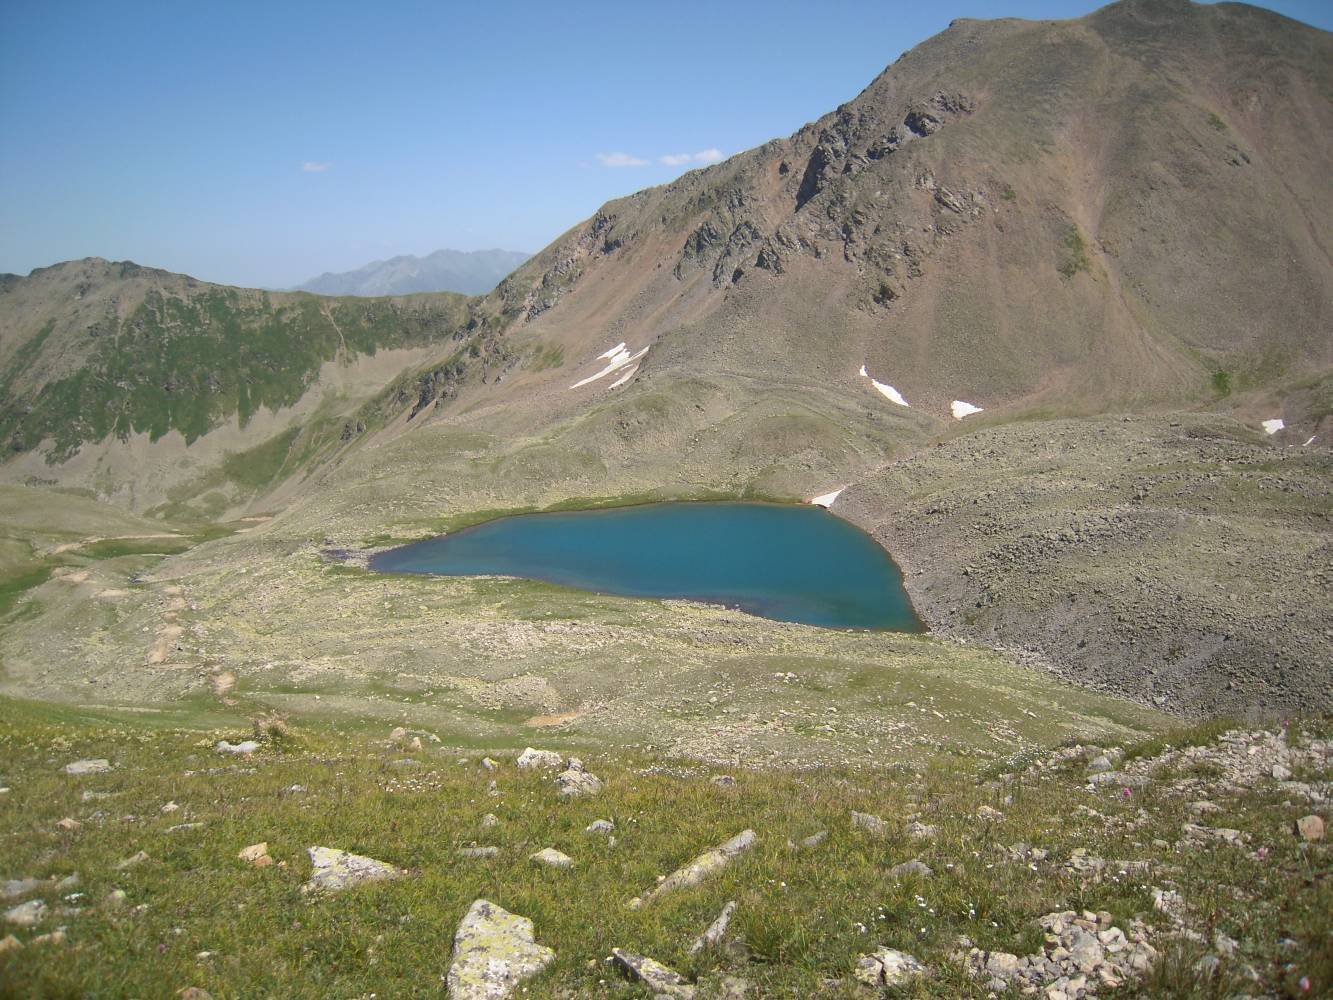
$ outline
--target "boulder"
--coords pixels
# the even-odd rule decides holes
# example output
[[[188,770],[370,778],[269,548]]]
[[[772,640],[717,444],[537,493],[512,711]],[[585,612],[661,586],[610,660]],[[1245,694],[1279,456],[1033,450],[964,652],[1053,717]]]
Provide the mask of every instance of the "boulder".
[[[851,814],[852,825],[866,830],[876,836],[882,836],[887,833],[888,825],[882,818],[876,815],[858,812],[853,810]]]
[[[64,773],[71,775],[81,775],[107,772],[113,768],[108,759],[81,759],[65,765],[63,769]]]
[[[6,922],[22,927],[33,927],[40,923],[45,917],[47,908],[45,903],[40,900],[31,900],[11,908],[4,913],[4,918]]]
[[[753,830],[747,829],[731,839],[699,855],[686,865],[669,875],[642,899],[646,903],[675,891],[696,886],[719,873],[736,858],[753,847],[757,842],[757,837]]]
[[[1299,836],[1306,842],[1317,842],[1324,840],[1325,826],[1323,819],[1314,813],[1301,818],[1296,821],[1296,830]]]
[[[615,828],[613,822],[605,819],[599,819],[594,821],[586,827],[584,832],[590,834],[609,834],[613,832]]]
[[[529,747],[518,757],[516,762],[518,767],[524,769],[545,769],[552,770],[560,768],[562,764],[562,756],[554,751],[539,750]]]
[[[529,856],[529,860],[541,865],[554,868],[567,869],[573,867],[574,863],[573,859],[558,850],[551,848],[544,848]]]
[[[555,780],[559,796],[566,798],[597,795],[602,791],[603,784],[598,778],[586,770],[579,759],[570,757],[567,769],[560,773]]]
[[[512,995],[522,983],[543,971],[554,961],[556,956],[553,950],[535,943],[533,921],[509,912],[485,899],[477,899],[471,906],[459,924],[454,937],[454,956],[446,977],[448,996],[453,1000],[504,1000]]]
[[[302,890],[307,892],[340,890],[365,882],[396,878],[405,874],[402,870],[384,862],[332,848],[313,846],[307,849],[313,868],[311,877]]]
[[[45,880],[33,878],[10,879],[0,884],[0,898],[7,899],[16,899],[46,885]]]
[[[933,871],[928,865],[918,860],[914,859],[893,866],[889,871],[889,875],[896,878],[914,874],[923,878],[933,875]]]

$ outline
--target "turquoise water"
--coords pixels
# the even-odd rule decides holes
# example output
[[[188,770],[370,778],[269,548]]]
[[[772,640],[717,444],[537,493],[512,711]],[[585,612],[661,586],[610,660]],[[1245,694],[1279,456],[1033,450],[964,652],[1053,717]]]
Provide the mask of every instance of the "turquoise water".
[[[369,563],[377,571],[457,576],[494,575],[542,580],[594,592],[646,598],[684,598],[728,606],[768,618],[828,627],[922,631],[903,586],[901,573],[885,551],[864,532],[818,507],[744,502],[658,503],[609,509],[527,514],[506,517],[378,554]]]

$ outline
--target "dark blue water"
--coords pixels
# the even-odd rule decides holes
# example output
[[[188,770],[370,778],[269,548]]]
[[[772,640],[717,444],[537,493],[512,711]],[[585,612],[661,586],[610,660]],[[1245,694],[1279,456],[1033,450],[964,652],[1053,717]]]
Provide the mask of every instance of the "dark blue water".
[[[830,627],[922,631],[902,584],[901,573],[885,551],[861,530],[818,507],[742,502],[694,502],[520,515],[502,518],[375,555],[369,566],[378,571],[459,576],[484,575],[512,576],[547,581],[589,591],[646,598],[686,598],[736,608],[768,618]]]

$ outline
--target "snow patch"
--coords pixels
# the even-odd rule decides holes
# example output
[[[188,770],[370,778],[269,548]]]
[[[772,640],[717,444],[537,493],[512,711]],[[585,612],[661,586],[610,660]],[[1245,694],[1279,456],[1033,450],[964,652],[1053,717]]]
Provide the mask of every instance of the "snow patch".
[[[1283,429],[1285,425],[1284,421],[1279,418],[1276,418],[1262,421],[1262,426],[1266,434],[1272,435]]]
[[[898,390],[892,386],[875,380],[871,378],[871,382],[875,389],[891,401],[898,405],[905,407],[910,407],[908,403]]]
[[[614,382],[609,385],[607,389],[614,389],[628,382],[637,372],[639,366],[636,364],[623,375]]]
[[[878,381],[869,375],[866,365],[862,364],[859,374],[863,377],[869,378],[874,388],[891,401],[904,407],[910,406],[905,399],[897,389],[890,385]]]
[[[957,420],[961,420],[973,414],[983,412],[983,408],[962,400],[955,400],[951,402],[951,408],[952,416]]]
[[[814,497],[809,500],[809,504],[829,508],[833,504],[845,487],[841,487],[828,493]]]
[[[575,383],[569,388],[577,389],[602,378],[642,358],[648,351],[647,346],[636,354],[631,355],[624,342],[598,356],[598,360],[607,360],[608,364],[599,372]],[[616,385],[622,384],[618,381]]]
[[[1311,437],[1304,442],[1303,447],[1307,447],[1313,443],[1316,439],[1317,435],[1311,435]]]

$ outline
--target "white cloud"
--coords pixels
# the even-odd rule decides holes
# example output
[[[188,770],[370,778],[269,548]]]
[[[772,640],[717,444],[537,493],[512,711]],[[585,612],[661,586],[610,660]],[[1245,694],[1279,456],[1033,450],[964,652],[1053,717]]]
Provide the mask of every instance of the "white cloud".
[[[724,158],[721,151],[714,147],[694,153],[685,153],[669,154],[659,157],[659,163],[668,166],[683,166],[689,164],[709,164],[717,162]]]
[[[623,152],[614,152],[612,153],[598,153],[594,156],[603,167],[614,168],[635,167],[646,166],[648,161]]]
[[[330,162],[306,161],[301,164],[302,172],[315,173],[321,173],[329,170],[332,165]]]

